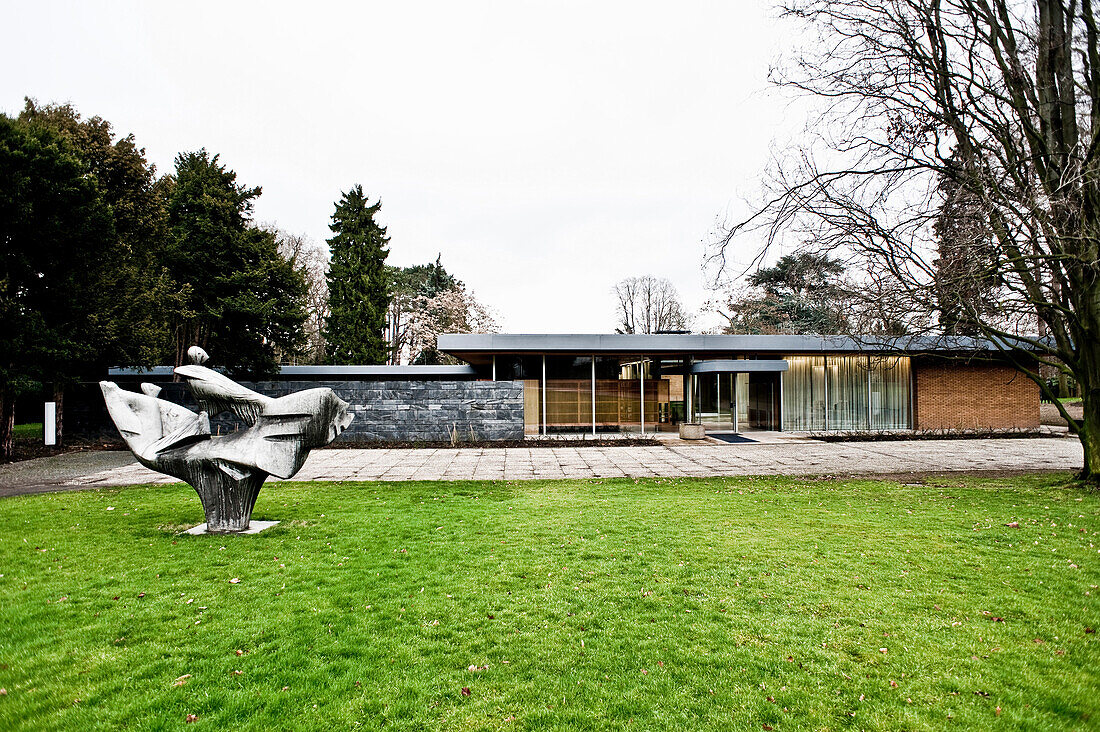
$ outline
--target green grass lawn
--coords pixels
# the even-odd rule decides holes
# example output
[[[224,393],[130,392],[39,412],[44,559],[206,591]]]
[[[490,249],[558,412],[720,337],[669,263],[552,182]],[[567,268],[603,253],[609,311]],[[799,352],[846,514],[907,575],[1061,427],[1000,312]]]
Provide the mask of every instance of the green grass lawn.
[[[1100,647],[1090,629],[1100,627],[1100,496],[1066,484],[1068,475],[998,480],[952,479],[932,485],[780,479],[616,480],[534,482],[269,484],[261,493],[254,517],[283,523],[259,536],[191,536],[177,532],[203,519],[193,490],[181,485],[40,495],[0,500],[0,728],[181,728],[192,713],[199,728],[540,729],[1079,729],[1100,727]]]
[[[25,424],[18,424],[14,426],[13,435],[14,439],[43,439],[43,423],[27,423]]]

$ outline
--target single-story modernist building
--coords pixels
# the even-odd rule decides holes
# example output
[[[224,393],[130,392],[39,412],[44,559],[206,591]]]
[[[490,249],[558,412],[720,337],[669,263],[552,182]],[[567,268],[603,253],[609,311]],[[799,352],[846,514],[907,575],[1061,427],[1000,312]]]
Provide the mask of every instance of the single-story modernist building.
[[[520,439],[534,435],[674,432],[682,421],[697,422],[713,433],[764,430],[805,432],[1003,430],[1039,427],[1038,386],[1014,369],[994,343],[966,338],[925,338],[883,339],[797,335],[710,335],[677,333],[652,335],[441,334],[437,347],[465,364],[444,366],[286,366],[276,380],[244,384],[271,396],[326,385],[350,403],[356,419],[340,439],[358,441],[412,441]],[[110,377],[135,389],[138,381],[171,381],[170,367],[147,371],[113,369]],[[188,396],[180,384],[167,384],[163,396],[188,404]]]
[[[995,343],[967,338],[923,338],[883,339],[798,335],[707,335],[680,333],[651,335],[531,335],[499,334],[439,336],[438,348],[470,364],[480,378],[523,382],[525,434],[616,431],[653,432],[674,430],[680,421],[698,422],[715,431],[868,431],[1038,428],[1039,422],[1039,387],[1010,366]]]

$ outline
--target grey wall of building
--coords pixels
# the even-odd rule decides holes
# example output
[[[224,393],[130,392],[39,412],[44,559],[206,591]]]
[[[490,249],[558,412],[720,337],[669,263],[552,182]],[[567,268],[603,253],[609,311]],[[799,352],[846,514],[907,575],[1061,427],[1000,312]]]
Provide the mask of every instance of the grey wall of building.
[[[243,386],[268,396],[277,397],[311,388],[328,387],[349,404],[355,419],[338,440],[357,442],[449,441],[454,431],[460,441],[524,439],[523,381],[453,381],[443,380],[421,381],[310,381],[241,382]],[[197,406],[182,382],[162,384],[161,397],[197,411]],[[224,432],[236,429],[240,424],[227,413],[212,419],[212,428]],[[129,383],[123,388],[134,388]]]

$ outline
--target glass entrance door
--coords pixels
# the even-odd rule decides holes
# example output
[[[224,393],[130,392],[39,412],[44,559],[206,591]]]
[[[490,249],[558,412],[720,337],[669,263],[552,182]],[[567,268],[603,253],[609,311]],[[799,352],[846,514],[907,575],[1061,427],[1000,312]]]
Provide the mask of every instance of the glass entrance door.
[[[733,419],[733,407],[735,403],[733,374],[725,373],[697,374],[693,379],[695,384],[694,400],[695,420],[705,426],[708,430],[717,431],[723,430],[730,431],[734,430]]]
[[[694,421],[701,423],[710,431],[779,430],[779,378],[777,373],[707,373],[694,375]]]

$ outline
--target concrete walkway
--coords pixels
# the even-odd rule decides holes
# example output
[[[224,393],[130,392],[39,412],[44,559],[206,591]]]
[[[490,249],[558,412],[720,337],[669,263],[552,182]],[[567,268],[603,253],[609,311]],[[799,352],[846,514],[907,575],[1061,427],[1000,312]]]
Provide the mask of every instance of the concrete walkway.
[[[1082,464],[1082,449],[1078,439],[1062,437],[1048,438],[825,443],[805,438],[738,444],[687,444],[676,441],[657,446],[637,447],[594,447],[576,446],[521,448],[395,449],[330,449],[314,451],[294,480],[512,480],[611,477],[703,477],[778,474],[846,476],[957,472],[1079,470]],[[33,460],[0,469],[0,496],[47,490],[178,482],[135,464],[127,453],[108,453],[94,459],[72,455],[73,470],[62,469],[66,456],[44,459],[50,461],[46,475],[36,471]]]

